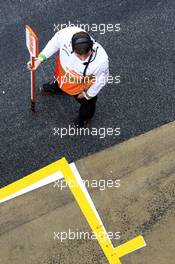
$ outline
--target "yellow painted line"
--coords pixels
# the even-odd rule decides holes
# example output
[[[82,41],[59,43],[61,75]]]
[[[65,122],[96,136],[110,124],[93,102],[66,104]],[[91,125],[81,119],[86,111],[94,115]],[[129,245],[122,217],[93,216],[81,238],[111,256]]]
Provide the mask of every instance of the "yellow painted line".
[[[51,175],[59,171],[62,173],[69,186],[71,191],[83,213],[93,232],[96,236],[99,243],[104,253],[110,264],[120,264],[120,258],[140,248],[145,246],[146,244],[143,237],[139,236],[132,240],[124,244],[114,248],[111,241],[107,235],[107,233],[101,220],[97,213],[96,213],[94,205],[85,186],[82,182],[81,176],[78,178],[73,172],[65,158],[59,160],[15,182],[1,189],[0,190],[0,200],[4,199],[13,194]]]
[[[146,246],[146,244],[144,238],[141,236],[139,236],[119,246],[114,249],[114,254],[118,256],[120,258],[124,256],[145,246]]]
[[[4,199],[11,195],[20,191],[41,180],[55,173],[60,170],[60,160],[59,160],[55,162],[25,177],[15,182],[4,187],[0,189],[0,200]]]

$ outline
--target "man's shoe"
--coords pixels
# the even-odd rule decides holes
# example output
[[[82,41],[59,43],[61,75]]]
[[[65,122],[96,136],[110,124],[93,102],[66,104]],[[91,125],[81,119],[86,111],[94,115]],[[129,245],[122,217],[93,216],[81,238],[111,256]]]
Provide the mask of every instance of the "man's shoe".
[[[77,128],[84,128],[88,127],[89,121],[91,120],[86,120],[84,121],[78,118],[77,117],[74,121],[74,126]]]
[[[50,82],[43,84],[40,88],[40,93],[43,94],[60,94],[61,92],[61,90],[58,85],[57,82],[51,83]]]

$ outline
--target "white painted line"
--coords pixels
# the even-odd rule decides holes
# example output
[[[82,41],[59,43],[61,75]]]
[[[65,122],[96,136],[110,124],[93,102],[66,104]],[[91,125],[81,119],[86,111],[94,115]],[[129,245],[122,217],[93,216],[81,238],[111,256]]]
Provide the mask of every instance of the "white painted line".
[[[89,192],[88,192],[86,187],[76,167],[75,163],[71,163],[73,164],[70,164],[71,169],[73,172],[76,178],[84,193],[96,216],[99,222],[99,223],[103,229],[103,230],[106,235],[108,234],[99,215],[99,214],[93,202],[91,197],[90,196]],[[111,242],[111,246],[112,246],[112,242],[110,241]]]

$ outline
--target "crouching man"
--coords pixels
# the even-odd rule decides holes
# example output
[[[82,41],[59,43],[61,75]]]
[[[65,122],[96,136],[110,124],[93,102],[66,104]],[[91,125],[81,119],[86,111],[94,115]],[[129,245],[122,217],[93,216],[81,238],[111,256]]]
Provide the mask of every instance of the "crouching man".
[[[39,67],[42,62],[46,61],[54,54],[59,51],[56,61],[55,76],[55,81],[52,83],[47,83],[42,86],[41,90],[45,93],[56,93],[54,94],[65,93],[73,97],[80,103],[79,116],[73,121],[77,127],[85,127],[94,115],[96,107],[97,96],[100,91],[105,85],[107,81],[109,73],[109,63],[107,54],[101,45],[95,41],[89,34],[80,28],[76,27],[68,27],[57,32],[35,60],[35,70]],[[27,64],[29,70],[32,70],[30,60]]]

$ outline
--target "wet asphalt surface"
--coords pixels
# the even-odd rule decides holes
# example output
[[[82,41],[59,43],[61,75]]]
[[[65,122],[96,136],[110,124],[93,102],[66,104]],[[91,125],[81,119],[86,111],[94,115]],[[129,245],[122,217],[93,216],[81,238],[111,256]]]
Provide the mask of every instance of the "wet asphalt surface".
[[[158,127],[175,119],[175,76],[174,72],[175,36],[175,0],[150,0],[84,1],[42,0],[26,1],[8,0],[1,2],[0,10],[0,41],[1,45],[0,54],[0,76],[0,120],[1,124],[0,131],[0,187],[4,186],[64,156],[71,162],[110,146]],[[90,31],[91,35],[105,47],[110,59],[110,74],[114,76],[121,76],[121,84],[108,84],[99,95],[96,114],[91,125],[96,128],[121,128],[121,136],[107,136],[103,139],[99,136],[66,136],[62,138],[53,134],[55,128],[67,128],[77,114],[79,106],[75,100],[68,96],[43,96],[39,95],[38,89],[41,84],[53,79],[56,54],[36,72],[37,100],[36,113],[32,114],[30,110],[30,75],[26,67],[26,63],[29,59],[29,54],[25,45],[25,24],[29,24],[38,35],[40,43],[40,51],[54,34],[54,25],[66,23],[70,21],[75,24],[85,23],[90,25],[95,24],[121,24],[121,32],[108,32],[101,34],[103,30]]]

